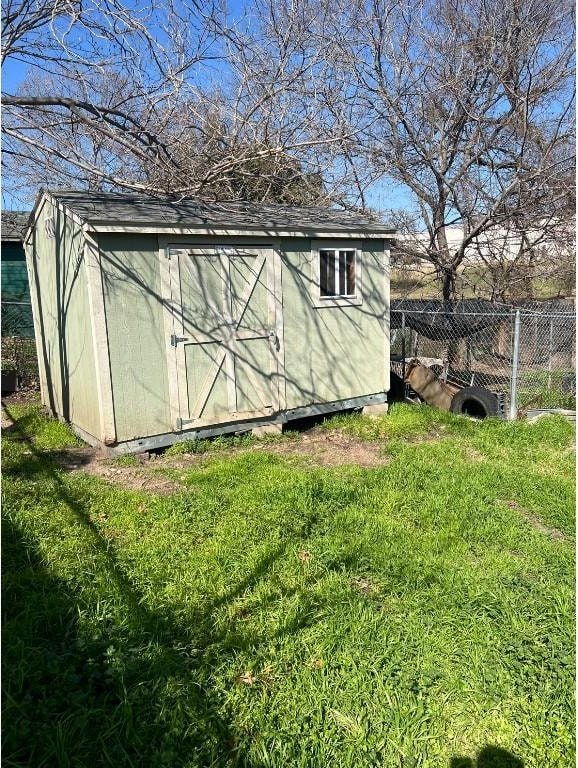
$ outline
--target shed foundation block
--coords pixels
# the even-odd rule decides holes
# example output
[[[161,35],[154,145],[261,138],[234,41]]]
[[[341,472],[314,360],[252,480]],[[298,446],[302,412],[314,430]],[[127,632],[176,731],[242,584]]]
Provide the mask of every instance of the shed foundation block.
[[[388,403],[386,402],[384,403],[365,405],[362,410],[363,415],[371,416],[376,417],[386,414],[388,411]]]
[[[282,423],[272,423],[258,426],[253,428],[252,431],[253,436],[258,437],[262,437],[268,435],[278,435],[282,433]]]

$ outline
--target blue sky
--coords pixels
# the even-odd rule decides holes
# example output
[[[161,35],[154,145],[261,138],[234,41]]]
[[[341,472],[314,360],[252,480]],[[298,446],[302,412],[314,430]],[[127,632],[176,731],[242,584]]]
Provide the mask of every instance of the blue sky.
[[[14,94],[25,77],[27,69],[27,66],[21,62],[8,59],[3,65],[1,75],[1,85],[3,93],[7,93]],[[6,185],[3,177],[1,180],[1,206],[3,210],[20,210],[25,207],[20,199],[17,199],[11,194],[9,186]],[[31,208],[34,201],[32,199],[29,206]]]
[[[5,63],[2,69],[2,92],[14,93],[24,78],[26,73],[27,67],[23,63],[9,59]]]

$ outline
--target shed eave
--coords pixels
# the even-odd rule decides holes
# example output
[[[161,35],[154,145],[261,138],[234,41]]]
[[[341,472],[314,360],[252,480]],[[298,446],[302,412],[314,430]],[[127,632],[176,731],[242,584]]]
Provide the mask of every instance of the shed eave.
[[[199,235],[204,236],[236,236],[265,237],[295,237],[345,239],[382,239],[390,237],[396,234],[396,229],[372,230],[339,230],[333,229],[321,230],[305,229],[297,230],[239,228],[233,229],[218,227],[180,227],[157,225],[112,224],[96,222],[88,222],[87,230],[99,233],[133,233],[187,236]]]

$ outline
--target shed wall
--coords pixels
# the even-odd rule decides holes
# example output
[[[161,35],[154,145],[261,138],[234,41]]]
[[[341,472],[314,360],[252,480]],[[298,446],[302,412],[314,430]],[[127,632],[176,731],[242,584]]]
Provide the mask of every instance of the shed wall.
[[[315,307],[311,297],[311,283],[315,269],[311,249],[312,241],[308,239],[282,240],[282,257],[283,305],[285,344],[285,365],[287,377],[287,408],[294,408],[314,403],[334,401],[387,391],[389,387],[389,266],[382,241],[363,241],[362,246],[362,301],[361,305]]]
[[[31,285],[37,311],[36,324],[38,331],[37,344],[41,375],[44,379],[43,393],[45,404],[60,416],[78,426],[89,434],[99,438],[100,426],[99,403],[96,386],[96,374],[86,275],[84,236],[80,226],[62,212],[47,203],[42,208],[33,237],[33,256],[29,261]],[[54,223],[47,230],[47,221],[50,217]]]
[[[389,368],[387,361],[389,346],[389,330],[386,321],[389,310],[388,264],[383,251],[383,241],[364,241],[362,259],[362,305],[343,307],[315,307],[311,297],[312,256],[310,239],[287,238],[275,243],[280,246],[282,265],[283,317],[285,341],[285,368],[287,379],[287,409],[296,408],[316,403],[340,400],[387,391],[389,387]],[[118,442],[173,431],[167,364],[168,340],[163,315],[158,236],[110,233],[98,235],[102,274],[116,432]],[[243,238],[187,238],[186,242],[241,244]],[[171,242],[177,242],[182,238],[172,237]]]
[[[100,234],[99,239],[111,372],[117,441],[129,440],[138,437],[171,432],[168,378],[166,356],[167,340],[164,328],[160,283],[158,239],[155,235],[117,234]]]

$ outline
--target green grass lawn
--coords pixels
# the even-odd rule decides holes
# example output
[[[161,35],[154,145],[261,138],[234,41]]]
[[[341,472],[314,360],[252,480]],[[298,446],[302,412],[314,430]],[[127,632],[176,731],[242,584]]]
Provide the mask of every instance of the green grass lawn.
[[[385,460],[375,467],[317,467],[295,455],[238,441],[233,451],[222,447],[154,470],[175,482],[176,491],[163,495],[125,489],[85,473],[64,471],[55,452],[75,441],[65,427],[41,417],[37,406],[8,406],[16,424],[3,438],[3,765],[8,766],[200,767],[237,765],[249,768],[321,767],[560,768],[574,765],[574,436],[572,424],[557,416],[533,423],[475,422],[422,407],[397,406],[383,418],[341,417],[324,426],[381,445]]]

